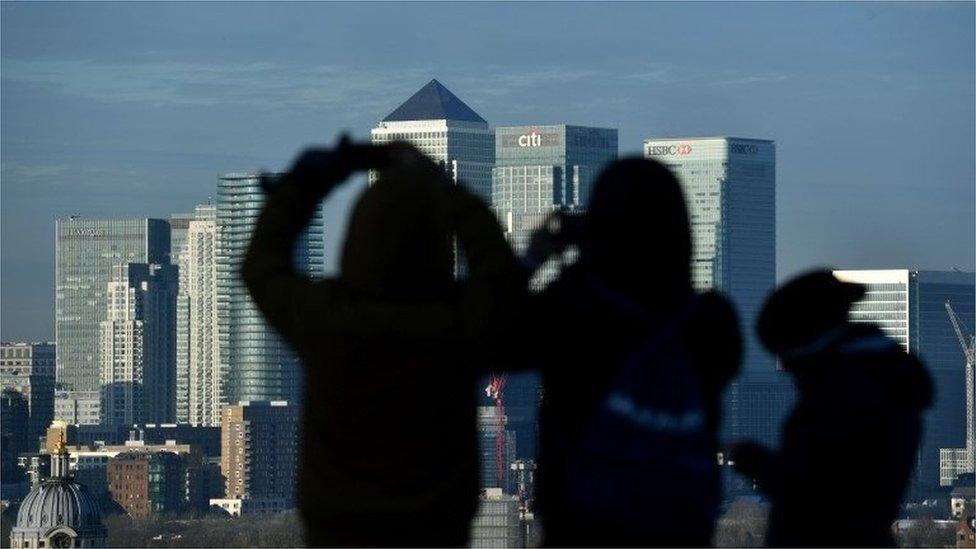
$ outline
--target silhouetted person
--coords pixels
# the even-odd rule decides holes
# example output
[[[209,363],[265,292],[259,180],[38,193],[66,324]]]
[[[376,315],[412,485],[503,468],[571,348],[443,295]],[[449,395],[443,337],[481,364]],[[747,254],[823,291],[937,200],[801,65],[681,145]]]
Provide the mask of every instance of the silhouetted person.
[[[932,399],[932,383],[921,362],[873,325],[849,323],[847,313],[866,291],[863,285],[840,282],[828,271],[817,271],[795,278],[770,296],[758,320],[757,332],[764,345],[781,358],[782,367],[794,377],[800,400],[783,426],[781,450],[777,453],[750,442],[733,446],[730,457],[738,470],[755,479],[772,501],[766,542],[770,546],[892,546],[891,528],[915,463],[921,432],[921,415]]]
[[[475,387],[480,362],[489,358],[498,312],[503,311],[508,289],[520,288],[522,273],[491,211],[481,201],[447,179],[442,170],[409,145],[395,144],[392,148],[342,145],[335,151],[310,151],[302,156],[271,193],[258,222],[241,273],[254,300],[269,322],[302,358],[305,368],[303,451],[298,490],[308,545],[403,546],[458,546],[466,544],[470,520],[476,510],[478,485]],[[322,198],[354,170],[380,168],[378,181],[364,192],[353,209],[337,278],[310,279],[293,269],[292,249]],[[467,280],[454,281],[454,232],[467,260]]]
[[[572,243],[579,244],[579,259],[535,299],[529,316],[530,336],[540,350],[544,395],[540,417],[540,450],[538,474],[538,508],[544,527],[545,543],[550,546],[709,545],[718,508],[720,485],[716,458],[721,391],[739,368],[741,345],[736,316],[730,304],[716,293],[695,294],[690,278],[691,238],[685,203],[677,180],[664,166],[651,160],[627,159],[611,164],[596,180],[586,216],[578,221],[564,215],[559,231],[543,229],[534,235],[528,258],[535,264]]]

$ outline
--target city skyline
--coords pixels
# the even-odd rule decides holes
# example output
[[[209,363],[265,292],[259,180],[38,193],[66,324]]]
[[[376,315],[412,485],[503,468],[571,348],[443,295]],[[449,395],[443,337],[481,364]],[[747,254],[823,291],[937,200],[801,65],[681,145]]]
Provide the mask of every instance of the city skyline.
[[[2,298],[2,340],[54,340],[54,220],[74,213],[92,219],[111,216],[168,218],[216,195],[217,174],[262,168],[281,169],[307,143],[329,143],[344,128],[361,140],[398,103],[433,77],[439,79],[496,127],[523,124],[570,123],[619,129],[621,155],[639,155],[643,140],[672,136],[747,135],[777,142],[777,278],[781,280],[807,267],[824,264],[846,269],[907,265],[916,268],[974,271],[973,106],[971,5],[711,6],[637,5],[607,12],[585,4],[572,7],[618,29],[613,44],[600,31],[569,44],[536,24],[548,17],[559,17],[581,33],[586,14],[570,16],[568,7],[539,5],[518,7],[520,18],[511,31],[492,31],[452,49],[439,47],[462,35],[471,18],[491,23],[507,16],[490,5],[388,6],[310,5],[306,23],[288,6],[272,12],[263,5],[183,6],[120,6],[113,14],[98,6],[70,5],[59,11],[41,6],[4,4],[3,21]],[[328,268],[332,269],[348,206],[362,185],[354,182],[326,204]],[[402,20],[426,29],[432,9],[457,24],[432,37],[432,43],[388,54],[385,46],[405,39]],[[338,45],[352,36],[342,22],[365,17],[376,18],[375,43],[350,60]],[[214,33],[185,29],[182,43],[163,31],[184,18],[223,13],[214,30],[228,35],[228,44],[219,45]],[[259,51],[240,43],[269,30],[258,23],[295,31]],[[756,24],[755,34],[711,50],[747,22]],[[312,31],[316,13],[330,13],[329,32]],[[666,28],[665,21],[686,29],[686,38]],[[476,51],[486,41],[496,45],[489,53]],[[739,24],[720,30],[722,16]],[[816,42],[831,36],[841,37],[830,44]],[[117,52],[121,40],[133,47]]]

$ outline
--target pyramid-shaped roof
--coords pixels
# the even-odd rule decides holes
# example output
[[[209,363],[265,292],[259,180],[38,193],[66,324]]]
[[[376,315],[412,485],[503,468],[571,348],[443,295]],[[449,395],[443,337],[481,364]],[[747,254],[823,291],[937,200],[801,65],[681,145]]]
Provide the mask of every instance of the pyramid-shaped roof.
[[[447,120],[464,121],[486,123],[479,115],[439,82],[433,79],[386,117],[382,121]]]

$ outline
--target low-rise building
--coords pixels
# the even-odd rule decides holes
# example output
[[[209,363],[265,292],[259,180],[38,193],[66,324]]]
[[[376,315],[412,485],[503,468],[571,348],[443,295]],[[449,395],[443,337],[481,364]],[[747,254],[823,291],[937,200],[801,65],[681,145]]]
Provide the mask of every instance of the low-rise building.
[[[214,498],[209,500],[212,507],[217,507],[223,510],[233,517],[250,516],[259,516],[279,513],[287,510],[290,506],[283,498]]]
[[[125,509],[126,513],[135,518],[146,518],[150,515],[183,511],[186,507],[185,495],[186,469],[185,457],[171,452],[124,452],[110,459],[107,465],[107,473],[110,491],[114,500]]]
[[[55,343],[14,342],[0,344],[0,386],[5,390],[13,390],[23,395],[27,408],[28,415],[25,434],[27,441],[27,451],[37,451],[39,438],[43,436],[46,428],[53,418],[54,412],[55,358]]]

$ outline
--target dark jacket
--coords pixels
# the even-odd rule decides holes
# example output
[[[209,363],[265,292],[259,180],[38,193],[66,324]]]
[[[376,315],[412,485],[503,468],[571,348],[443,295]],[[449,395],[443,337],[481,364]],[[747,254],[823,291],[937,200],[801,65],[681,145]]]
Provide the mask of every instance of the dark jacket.
[[[361,197],[352,214],[339,277],[313,280],[294,270],[290,252],[329,186],[287,181],[269,197],[258,222],[241,273],[254,300],[268,321],[298,354],[305,366],[305,385],[302,466],[297,484],[309,545],[460,545],[466,542],[470,520],[476,508],[478,484],[475,406],[475,381],[491,359],[494,328],[509,295],[523,283],[518,266],[491,211],[478,198],[446,180],[437,166],[425,165],[418,172],[387,172]],[[453,280],[453,231],[466,258],[468,277],[462,283]]]
[[[932,383],[922,364],[913,354],[906,354],[896,343],[874,326],[845,324],[814,343],[783,357],[783,368],[794,375],[800,399],[783,427],[782,450],[778,454],[756,447],[736,458],[736,467],[754,478],[772,501],[767,537],[768,546],[892,546],[891,529],[915,463],[921,432],[922,413],[932,400]]]
[[[714,513],[700,509],[717,507],[720,488],[716,456],[721,391],[739,368],[741,345],[736,316],[730,304],[715,292],[695,297],[691,281],[691,238],[687,210],[678,180],[664,165],[648,159],[630,158],[612,163],[599,175],[575,236],[579,249],[579,261],[532,301],[528,317],[535,348],[543,350],[538,362],[543,377],[544,395],[540,416],[540,444],[538,476],[538,509],[544,526],[545,542],[549,546],[704,545],[710,544]],[[681,322],[693,300],[695,312],[683,322],[682,336],[687,360],[673,366],[677,369],[690,362],[697,371],[711,448],[698,457],[714,465],[700,484],[712,486],[706,495],[680,487],[673,468],[668,468],[669,448],[662,448],[661,462],[632,478],[642,485],[657,483],[663,489],[649,494],[628,517],[598,518],[589,511],[613,496],[586,490],[577,491],[578,503],[570,503],[572,475],[566,474],[582,432],[590,422],[627,357],[654,333],[663,333]],[[591,477],[597,483],[618,471],[607,471],[606,477],[597,469]],[[715,502],[715,506],[700,503],[702,499]]]
[[[545,394],[540,414],[540,449],[538,475],[538,510],[545,528],[545,544],[551,546],[607,546],[706,545],[710,543],[713,523],[693,520],[673,522],[651,512],[655,506],[663,504],[680,516],[682,509],[698,509],[700,494],[687,493],[686,497],[662,502],[659,494],[647,493],[647,516],[640,524],[604,524],[574,508],[569,502],[565,466],[564,442],[578,437],[607,393],[608,387],[625,358],[647,338],[652,328],[630,312],[594,292],[583,269],[574,267],[536,299],[534,325],[540,329],[539,340],[548,342],[542,372]],[[688,319],[683,332],[683,343],[702,383],[707,426],[714,452],[718,452],[717,431],[720,422],[721,392],[738,370],[741,356],[741,345],[737,319],[729,302],[715,292],[697,296],[696,312]],[[676,312],[653,313],[656,322],[676,322]],[[713,496],[720,492],[717,464],[713,480]],[[653,480],[664,485],[670,480],[664,476]]]

